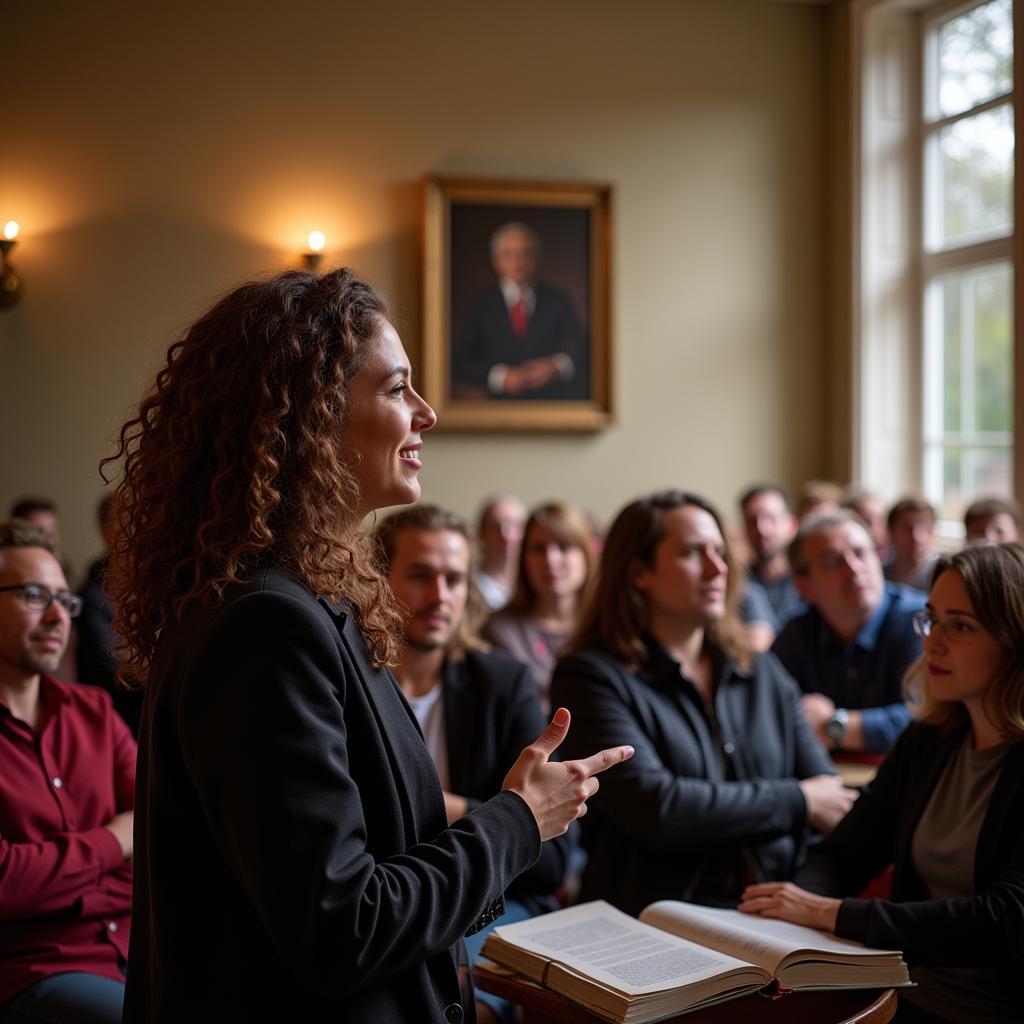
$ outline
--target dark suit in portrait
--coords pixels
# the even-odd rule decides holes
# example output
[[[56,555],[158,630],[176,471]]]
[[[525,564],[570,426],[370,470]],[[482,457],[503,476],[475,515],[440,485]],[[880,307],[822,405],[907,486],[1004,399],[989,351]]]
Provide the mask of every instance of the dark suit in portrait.
[[[559,288],[538,284],[533,286],[534,303],[532,313],[526,317],[525,332],[518,332],[504,294],[498,285],[474,296],[468,317],[457,337],[452,353],[452,375],[455,392],[471,390],[476,396],[498,399],[561,400],[583,400],[590,397],[588,353],[583,330],[575,315],[568,295]],[[489,379],[495,366],[515,366],[529,360],[564,355],[569,362],[563,361],[563,372],[541,388],[516,395],[496,393],[490,385]]]

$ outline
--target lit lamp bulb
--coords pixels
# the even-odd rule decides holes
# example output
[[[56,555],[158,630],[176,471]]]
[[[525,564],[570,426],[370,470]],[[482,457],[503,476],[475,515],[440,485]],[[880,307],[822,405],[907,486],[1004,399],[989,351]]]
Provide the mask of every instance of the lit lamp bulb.
[[[303,254],[304,266],[311,271],[315,271],[318,267],[322,258],[322,253],[325,243],[325,234],[317,229],[308,234],[308,251]]]
[[[18,222],[11,220],[4,225],[3,237],[0,241],[0,308],[8,308],[16,304],[22,295],[22,280],[9,260],[9,254],[15,245],[15,241],[20,229]]]

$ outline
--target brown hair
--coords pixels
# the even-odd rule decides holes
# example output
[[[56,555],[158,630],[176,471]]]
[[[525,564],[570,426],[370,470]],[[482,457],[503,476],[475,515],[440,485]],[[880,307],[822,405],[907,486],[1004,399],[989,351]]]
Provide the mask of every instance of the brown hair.
[[[991,721],[1007,740],[1024,741],[1024,547],[1019,543],[995,543],[979,542],[938,559],[932,574],[931,587],[947,571],[956,572],[962,580],[978,620],[1003,648],[1005,659],[986,689],[983,701],[985,711]],[[946,729],[955,728],[970,721],[963,703],[937,700],[930,695],[924,655],[906,673],[904,685],[909,699],[917,704],[914,715],[926,723]]]
[[[4,566],[4,550],[16,548],[42,548],[56,557],[56,551],[49,533],[31,522],[18,518],[12,518],[0,522],[0,571]]]
[[[570,644],[572,650],[600,643],[633,670],[646,663],[650,654],[644,636],[649,624],[647,604],[643,594],[630,582],[636,565],[652,566],[657,549],[665,535],[664,520],[666,514],[676,509],[689,506],[703,510],[713,518],[723,539],[727,569],[725,617],[708,628],[706,638],[744,668],[750,665],[752,652],[737,611],[742,590],[742,580],[721,516],[713,505],[701,496],[680,490],[664,490],[632,502],[620,511],[606,536],[596,586],[581,615],[579,626]]]
[[[100,464],[122,461],[116,510],[121,530],[111,555],[110,594],[116,608],[123,678],[144,684],[161,629],[194,601],[216,602],[226,589],[266,558],[301,580],[315,595],[350,601],[376,664],[392,661],[400,621],[367,542],[352,529],[359,489],[343,458],[341,436],[349,412],[348,389],[380,331],[385,307],[376,292],[346,269],[319,275],[295,270],[241,286],[221,300],[169,348],[165,363],[136,413],[121,429],[116,452]]]
[[[375,535],[386,574],[397,548],[399,535],[406,531],[453,532],[464,538],[469,552],[468,571],[468,593],[466,609],[451,639],[447,653],[450,660],[462,660],[468,650],[486,650],[490,647],[480,638],[479,631],[489,612],[475,582],[476,561],[470,528],[465,519],[455,513],[431,504],[420,504],[390,515],[377,526]]]
[[[924,499],[912,496],[900,498],[890,509],[887,516],[887,525],[891,532],[901,515],[908,514],[927,514],[934,525],[936,518],[936,513],[934,507]]]
[[[584,581],[578,596],[578,607],[582,607],[592,587],[596,568],[593,534],[587,520],[573,505],[563,502],[548,502],[537,507],[530,513],[524,528],[514,593],[504,611],[527,615],[534,612],[538,595],[529,580],[526,567],[530,531],[535,527],[547,528],[561,543],[578,547],[584,554],[586,569]]]
[[[1009,515],[1019,531],[1021,524],[1021,511],[1019,505],[1011,500],[992,497],[975,500],[967,509],[964,516],[965,530],[969,530],[976,521],[984,519],[989,519],[1001,514]]]

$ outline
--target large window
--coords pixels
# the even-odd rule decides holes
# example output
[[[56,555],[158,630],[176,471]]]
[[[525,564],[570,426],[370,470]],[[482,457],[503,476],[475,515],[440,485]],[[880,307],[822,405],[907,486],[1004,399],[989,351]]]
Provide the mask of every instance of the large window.
[[[1013,161],[1014,157],[1012,0],[990,0],[927,13],[922,20],[922,249],[920,261],[923,306],[922,483],[926,496],[939,508],[942,518],[959,519],[966,503],[981,494],[1009,495],[1012,491],[1013,395]]]

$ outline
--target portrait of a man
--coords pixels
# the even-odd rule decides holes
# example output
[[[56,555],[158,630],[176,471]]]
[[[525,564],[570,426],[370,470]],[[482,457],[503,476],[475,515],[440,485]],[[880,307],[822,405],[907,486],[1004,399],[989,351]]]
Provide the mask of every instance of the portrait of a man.
[[[457,324],[452,349],[452,393],[457,397],[487,397],[495,399],[563,400],[589,398],[588,362],[585,332],[573,308],[573,301],[565,289],[546,283],[539,272],[544,248],[539,234],[525,221],[513,220],[499,225],[490,236],[489,253],[495,281],[472,296],[469,310],[461,324]]]
[[[609,310],[610,187],[594,184],[430,178],[424,184],[423,284],[424,306],[424,392],[447,429],[599,430],[611,422]]]

